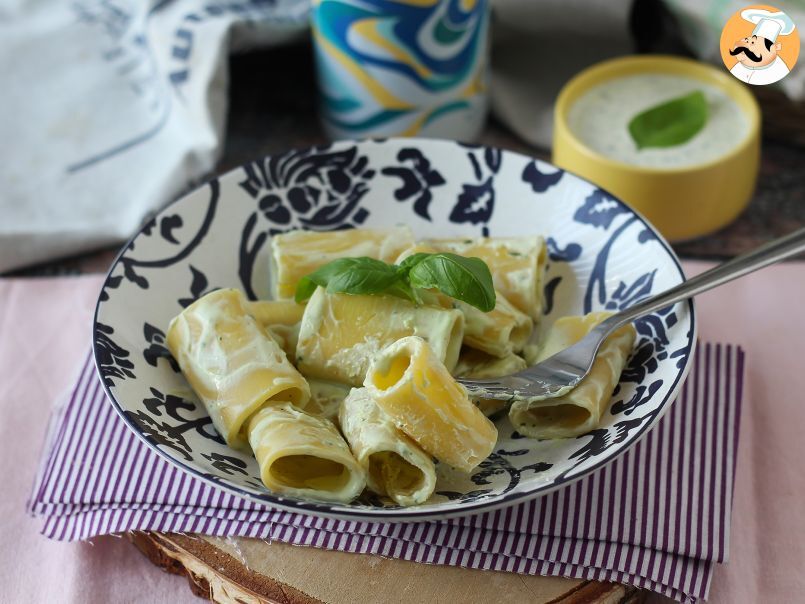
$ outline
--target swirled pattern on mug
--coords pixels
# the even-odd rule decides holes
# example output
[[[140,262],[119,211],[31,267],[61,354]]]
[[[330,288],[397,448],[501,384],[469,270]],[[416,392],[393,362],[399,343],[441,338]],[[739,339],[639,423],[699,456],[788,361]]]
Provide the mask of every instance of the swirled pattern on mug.
[[[334,138],[404,135],[416,135],[472,140],[480,132],[487,109],[486,79],[489,8],[487,0],[316,0],[312,18],[322,117],[327,132]]]

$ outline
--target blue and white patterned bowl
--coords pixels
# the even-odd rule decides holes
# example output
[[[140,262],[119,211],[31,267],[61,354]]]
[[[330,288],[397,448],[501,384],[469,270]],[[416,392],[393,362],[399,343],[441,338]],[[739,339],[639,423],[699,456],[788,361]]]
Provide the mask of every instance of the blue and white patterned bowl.
[[[249,163],[205,185],[159,213],[126,245],[109,272],[97,305],[94,328],[94,357],[109,398],[125,421],[155,452],[193,475],[248,498],[293,511],[364,520],[418,520],[463,515],[533,498],[578,479],[620,455],[650,429],[670,406],[690,366],[696,326],[691,302],[637,321],[639,341],[599,429],[574,439],[538,441],[518,436],[504,415],[496,421],[501,436],[494,452],[470,477],[441,467],[437,492],[424,506],[399,509],[372,497],[347,505],[293,499],[270,493],[261,485],[257,463],[251,456],[229,449],[214,430],[202,405],[197,402],[164,345],[168,321],[202,294],[219,287],[239,287],[251,297],[267,297],[270,236],[294,228],[325,230],[409,224],[417,237],[546,235],[550,251],[543,326],[564,315],[623,308],[648,295],[678,284],[684,277],[675,255],[656,231],[626,205],[586,181],[543,162],[499,149],[432,140],[395,139],[383,141],[348,142],[290,152]]]

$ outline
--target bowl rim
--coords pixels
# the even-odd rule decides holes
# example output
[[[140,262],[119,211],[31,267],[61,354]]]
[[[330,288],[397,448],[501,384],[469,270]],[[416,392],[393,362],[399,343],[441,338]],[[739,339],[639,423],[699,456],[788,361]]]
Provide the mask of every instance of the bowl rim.
[[[630,55],[606,60],[595,64],[578,73],[563,86],[557,98],[554,111],[554,148],[558,132],[565,137],[570,145],[588,161],[594,162],[608,168],[642,175],[659,176],[689,174],[707,170],[722,165],[751,150],[759,136],[761,127],[761,113],[759,105],[753,94],[735,78],[708,64],[691,59],[669,55]],[[592,149],[578,137],[568,123],[569,110],[578,97],[597,84],[596,79],[602,75],[608,75],[613,79],[652,71],[695,79],[716,86],[735,101],[748,120],[749,126],[746,136],[729,151],[708,161],[685,166],[667,168],[651,166],[642,166],[611,158]],[[670,65],[675,71],[667,71]]]
[[[122,257],[142,233],[150,221],[209,186],[214,196],[220,195],[220,180],[231,179],[250,162],[245,162],[219,175],[206,179],[147,217],[117,253],[105,276],[96,301],[92,324],[92,352],[96,373],[108,401],[129,429],[150,449],[173,466],[212,487],[220,489],[250,501],[289,512],[334,519],[378,523],[412,522],[442,520],[487,512],[541,497],[582,479],[615,460],[627,450],[635,446],[664,416],[692,367],[697,344],[698,327],[693,299],[686,300],[690,321],[690,341],[685,365],[676,375],[666,395],[660,403],[660,412],[637,431],[629,444],[615,455],[603,458],[582,472],[570,477],[561,475],[545,486],[529,491],[512,492],[495,499],[481,499],[441,510],[418,510],[416,506],[409,508],[348,507],[341,503],[291,498],[269,492],[257,493],[223,479],[212,479],[186,461],[178,459],[148,440],[140,428],[125,414],[125,410],[103,378],[100,369],[100,353],[96,338],[103,293]],[[686,277],[678,257],[666,239],[642,214],[613,194],[573,172],[556,166],[550,162],[515,151],[482,144],[478,146],[537,161],[553,167],[597,188],[607,195],[616,203],[635,215],[643,227],[651,231],[669,256],[683,281]],[[407,145],[461,144],[454,140],[414,137],[390,137],[378,139],[340,140],[329,144],[400,143]],[[309,145],[290,148],[285,153],[295,150],[313,149],[322,145]],[[254,161],[280,154],[274,153],[262,156]]]

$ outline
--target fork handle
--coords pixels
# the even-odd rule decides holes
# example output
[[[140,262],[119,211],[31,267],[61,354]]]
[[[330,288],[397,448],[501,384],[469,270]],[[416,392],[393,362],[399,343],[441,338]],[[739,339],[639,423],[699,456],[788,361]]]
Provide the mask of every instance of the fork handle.
[[[719,265],[657,295],[642,301],[609,318],[600,324],[602,331],[610,332],[640,317],[721,285],[732,280],[805,251],[805,227],[785,236],[781,237]]]

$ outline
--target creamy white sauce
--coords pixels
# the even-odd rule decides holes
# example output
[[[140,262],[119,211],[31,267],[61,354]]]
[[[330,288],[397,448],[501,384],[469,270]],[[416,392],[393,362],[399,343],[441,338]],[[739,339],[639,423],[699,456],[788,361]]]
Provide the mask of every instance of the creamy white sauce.
[[[336,421],[340,406],[342,402],[350,392],[350,387],[346,385],[328,381],[315,379],[308,379],[311,395],[309,402],[303,407],[304,411],[317,416]]]
[[[636,165],[659,168],[675,168],[691,166],[712,161],[726,154],[744,140],[749,130],[748,119],[736,102],[718,88],[694,79],[667,74],[641,74],[609,80],[590,89],[577,99],[568,112],[568,124],[572,132],[588,147],[609,158]],[[647,109],[695,91],[701,91],[708,102],[708,119],[704,127],[686,143],[670,147],[638,149],[628,130],[628,124],[636,115]]]
[[[314,366],[345,373],[351,383],[361,384],[370,364],[384,347],[389,344],[389,334],[402,333],[419,336],[429,343],[437,357],[446,363],[453,341],[453,327],[456,321],[463,321],[463,315],[457,310],[449,310],[437,307],[418,307],[394,300],[389,303],[397,310],[385,316],[385,321],[371,326],[371,330],[361,334],[362,339],[327,356],[322,352],[320,331],[325,322],[334,329],[355,329],[350,325],[342,325],[334,313],[334,305],[345,298],[335,302],[322,288],[317,288],[305,310],[301,321],[297,353],[298,361],[304,366],[310,367]],[[463,334],[457,334],[455,349]]]
[[[341,406],[339,417],[342,430],[355,456],[367,472],[367,480],[369,488],[380,493],[386,492],[386,485],[375,483],[374,478],[369,472],[370,456],[376,453],[391,452],[398,454],[409,463],[417,467],[422,472],[419,488],[413,491],[389,493],[401,505],[413,505],[424,502],[434,490],[436,482],[435,467],[430,457],[412,441],[401,432],[391,417],[381,410],[365,388],[352,390]]]
[[[348,348],[342,349],[332,355],[324,361],[324,366],[330,368],[339,368],[346,372],[352,380],[359,381],[364,376],[369,365],[375,357],[382,349],[380,340],[376,337],[366,336],[363,342],[359,342]]]
[[[506,273],[506,277],[511,285],[512,286],[516,286],[518,290],[522,290],[524,294],[536,289],[535,281],[537,276],[537,272],[530,267],[518,270],[512,270]]]
[[[382,411],[364,388],[352,390],[345,400],[340,416],[342,428],[352,447],[357,450],[355,454],[361,462],[368,462],[368,457],[373,453],[384,451],[400,452],[408,447],[408,443],[403,440],[392,418]]]
[[[481,337],[487,329],[495,327],[498,323],[491,315],[461,301],[455,301],[456,307],[464,314],[465,322],[465,335],[476,335]],[[501,333],[501,339],[508,339],[508,334]],[[503,319],[499,319],[502,323]]]
[[[194,320],[200,325],[200,332],[196,338],[191,337],[187,315],[181,314],[173,320],[180,330],[182,347],[180,352],[183,364],[193,368],[198,379],[211,391],[224,392],[234,387],[251,373],[270,367],[277,373],[272,382],[272,388],[297,385],[301,382],[287,361],[283,352],[272,338],[262,337],[256,322],[251,316],[245,314],[241,317],[233,316],[230,311],[231,304],[226,299],[208,298],[190,308]],[[224,348],[219,328],[223,324],[231,324],[235,322],[242,322],[243,336],[239,339],[240,348],[233,350]],[[206,401],[207,406],[216,409],[222,405],[222,400]]]
[[[449,250],[460,255],[465,255],[470,248],[478,247],[493,250],[503,250],[514,256],[530,256],[542,247],[542,236],[525,236],[523,237],[502,237],[491,239],[481,237],[461,239],[435,239],[429,241],[436,247]]]

